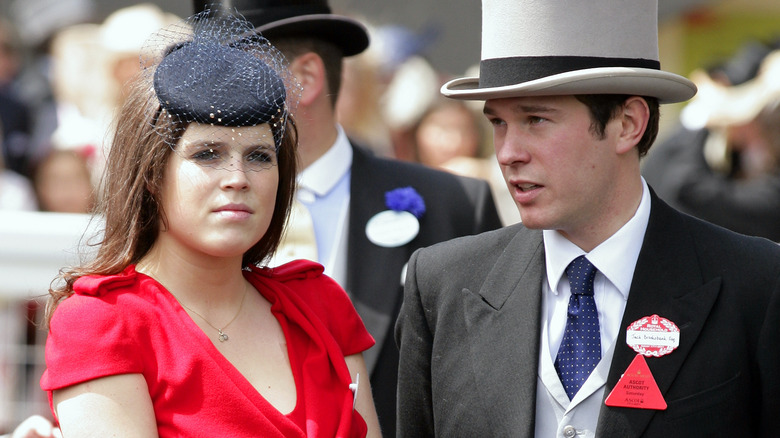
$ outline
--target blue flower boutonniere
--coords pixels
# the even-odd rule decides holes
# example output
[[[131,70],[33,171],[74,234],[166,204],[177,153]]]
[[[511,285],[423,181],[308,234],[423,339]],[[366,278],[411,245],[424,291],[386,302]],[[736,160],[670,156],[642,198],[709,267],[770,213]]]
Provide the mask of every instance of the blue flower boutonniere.
[[[426,210],[425,202],[418,192],[412,187],[405,187],[392,190],[385,193],[386,206],[393,211],[405,211],[409,212],[419,219],[423,216]]]
[[[366,235],[371,242],[381,247],[399,247],[412,241],[418,235],[420,228],[419,220],[426,211],[425,202],[418,192],[413,187],[401,187],[385,193],[385,205],[389,209],[378,213],[370,219],[366,225]]]

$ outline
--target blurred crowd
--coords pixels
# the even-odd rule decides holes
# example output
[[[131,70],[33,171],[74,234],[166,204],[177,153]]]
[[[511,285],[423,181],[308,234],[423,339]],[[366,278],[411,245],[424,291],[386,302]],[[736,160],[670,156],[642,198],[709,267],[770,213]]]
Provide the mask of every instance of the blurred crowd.
[[[0,17],[0,127],[2,131],[2,171],[0,175],[0,209],[86,213],[94,203],[94,193],[111,138],[107,137],[114,112],[123,99],[122,85],[137,72],[144,42],[151,32],[181,19],[148,2],[118,10],[100,23],[93,22],[91,2],[87,0],[36,0],[32,2],[17,1],[10,17]],[[497,166],[491,158],[490,134],[480,108],[442,99],[437,90],[450,76],[435,70],[425,57],[425,50],[438,38],[435,28],[414,32],[401,26],[387,25],[371,27],[372,45],[365,53],[345,60],[343,89],[338,104],[338,117],[349,137],[380,155],[424,164],[491,180],[504,224],[517,222],[520,218],[506,192]],[[21,26],[27,27],[34,21],[37,32],[21,31]]]
[[[95,189],[110,140],[107,135],[115,109],[121,104],[124,95],[123,86],[139,69],[139,55],[148,36],[160,28],[180,20],[175,16],[164,12],[153,4],[140,4],[117,11],[100,23],[93,22],[94,4],[88,0],[36,0],[13,2],[8,17],[0,17],[0,128],[2,132],[2,146],[0,182],[0,209],[76,213],[88,213],[94,204]]]
[[[114,112],[123,99],[122,85],[137,72],[145,39],[153,32],[180,19],[146,2],[118,10],[99,23],[93,21],[93,0],[17,0],[12,4],[10,17],[0,17],[0,128],[2,145],[0,180],[0,209],[83,213],[90,212],[104,157],[111,142],[107,136]],[[683,109],[678,126],[657,145],[643,164],[643,175],[663,199],[686,212],[740,232],[780,240],[780,86],[778,42],[750,41],[729,58],[690,74],[700,90],[696,98]],[[508,225],[520,220],[492,153],[491,129],[482,115],[480,102],[461,102],[442,98],[438,90],[452,75],[438,71],[426,60],[426,52],[439,36],[435,27],[415,31],[396,25],[369,26],[372,43],[368,51],[345,60],[343,88],[337,105],[338,118],[349,137],[380,155],[410,161],[489,181],[503,222]]]
[[[696,97],[683,108],[678,126],[665,140],[654,146],[643,165],[642,174],[660,197],[682,211],[740,233],[764,237],[780,243],[780,40],[767,42],[753,41],[746,44],[731,57],[719,63],[694,71],[690,76],[699,89]]]

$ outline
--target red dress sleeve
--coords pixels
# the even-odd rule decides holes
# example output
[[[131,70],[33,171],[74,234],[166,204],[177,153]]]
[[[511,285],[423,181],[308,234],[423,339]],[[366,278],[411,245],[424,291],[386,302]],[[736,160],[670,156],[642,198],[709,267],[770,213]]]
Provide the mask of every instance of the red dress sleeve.
[[[111,291],[132,285],[135,276],[122,275],[97,277],[83,277],[74,283],[74,294],[60,303],[52,319],[45,349],[47,368],[41,379],[41,386],[46,392],[98,378],[125,373],[142,373],[143,363],[138,351],[143,351],[138,339],[143,337],[139,331],[144,331],[142,324],[138,324],[138,307],[134,302],[133,295],[127,294],[119,296]],[[134,319],[126,316],[135,315]]]
[[[331,278],[323,274],[324,269],[320,264],[306,260],[296,260],[274,268],[260,270],[261,275],[272,277],[283,283],[303,301],[307,304],[315,315],[323,322],[337,342],[345,356],[361,353],[374,345],[375,341],[369,333],[345,291]]]

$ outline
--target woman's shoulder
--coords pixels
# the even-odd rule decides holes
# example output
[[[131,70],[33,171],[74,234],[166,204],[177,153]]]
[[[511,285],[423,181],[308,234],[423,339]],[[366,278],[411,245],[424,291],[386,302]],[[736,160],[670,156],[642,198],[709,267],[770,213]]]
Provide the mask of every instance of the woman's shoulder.
[[[47,366],[48,370],[42,381],[44,390],[51,390],[99,377],[116,374],[141,372],[143,359],[151,344],[160,337],[155,335],[162,324],[155,308],[160,306],[151,305],[148,298],[142,296],[139,276],[131,266],[120,273],[109,275],[92,275],[79,278],[74,284],[74,293],[59,304],[51,320],[46,345]]]
[[[335,280],[324,274],[324,269],[321,264],[307,260],[295,260],[275,267],[251,268],[252,272],[256,273],[259,277],[264,278],[277,285],[277,294],[281,292],[298,307],[305,307],[315,312],[322,318],[327,320],[334,315],[346,311],[355,311],[347,294]]]
[[[274,267],[254,267],[250,268],[250,275],[254,274],[258,277],[283,284],[288,288],[300,295],[305,295],[315,293],[320,296],[327,291],[332,291],[332,293],[341,294],[344,292],[335,280],[324,274],[324,267],[319,263],[307,260],[299,259]]]
[[[324,268],[321,264],[309,260],[299,259],[274,267],[251,267],[250,271],[262,277],[270,278],[282,282],[286,282],[298,280],[315,279],[323,276]]]
[[[64,318],[67,314],[69,322],[74,323],[82,322],[94,324],[97,320],[104,319],[108,323],[117,323],[126,316],[132,316],[131,320],[141,319],[144,310],[154,306],[148,306],[152,290],[143,286],[143,278],[135,270],[133,265],[116,274],[104,275],[89,275],[78,278],[73,285],[73,294],[59,304],[54,316],[55,320]]]
[[[102,297],[123,292],[135,286],[138,276],[133,266],[129,266],[122,271],[116,274],[102,275],[89,275],[78,278],[74,283],[73,288],[74,295],[83,296]]]
[[[251,268],[252,273],[279,283],[283,286],[277,289],[277,294],[286,296],[285,301],[295,307],[311,321],[319,320],[339,345],[345,355],[352,354],[363,351],[374,344],[374,340],[367,331],[361,319],[347,294],[337,282],[325,274],[322,265],[308,260],[297,260],[272,268]]]

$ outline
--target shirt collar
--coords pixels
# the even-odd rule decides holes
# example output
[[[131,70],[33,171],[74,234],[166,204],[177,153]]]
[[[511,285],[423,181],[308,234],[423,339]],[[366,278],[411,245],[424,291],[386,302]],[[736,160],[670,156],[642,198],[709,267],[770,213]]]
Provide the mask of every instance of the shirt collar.
[[[633,217],[615,233],[587,254],[588,260],[617,288],[626,300],[631,286],[636,264],[649,220],[651,203],[648,186],[642,177],[642,197],[638,208]],[[559,281],[563,278],[564,272],[569,263],[577,257],[586,253],[555,230],[543,230],[545,250],[545,259],[548,283],[552,292],[556,294]]]
[[[350,143],[342,127],[337,125],[338,132],[336,141],[330,149],[318,159],[298,174],[298,186],[315,194],[321,197],[329,193],[336,185],[339,181],[351,168],[353,153]]]

